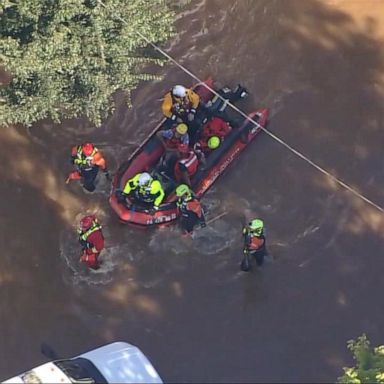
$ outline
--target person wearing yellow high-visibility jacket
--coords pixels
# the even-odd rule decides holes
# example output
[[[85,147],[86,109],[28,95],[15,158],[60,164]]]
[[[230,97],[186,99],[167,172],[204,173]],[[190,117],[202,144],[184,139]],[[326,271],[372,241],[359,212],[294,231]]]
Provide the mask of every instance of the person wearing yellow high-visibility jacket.
[[[181,85],[175,85],[169,92],[165,94],[162,105],[162,111],[165,117],[170,120],[174,122],[178,119],[184,122],[192,121],[199,105],[200,101],[199,95],[192,90],[185,87]]]
[[[252,220],[245,226],[243,228],[242,234],[244,238],[244,247],[243,249],[244,257],[241,263],[241,270],[246,272],[250,270],[251,266],[249,256],[254,256],[256,260],[256,264],[259,266],[263,265],[265,255],[267,254],[266,245],[266,239],[264,233],[264,224],[263,220],[257,218]]]
[[[122,192],[123,196],[127,196],[133,193],[136,199],[143,203],[149,204],[153,204],[153,208],[157,210],[159,206],[164,199],[165,193],[161,184],[158,180],[152,178],[151,174],[145,172],[134,175],[134,177],[128,180]]]
[[[193,144],[195,141],[195,137],[202,123],[201,116],[202,107],[204,108],[199,95],[191,89],[186,88],[181,85],[175,85],[170,91],[165,94],[162,105],[162,109],[163,115],[167,118],[163,126],[166,130],[178,123],[184,123],[188,124],[189,130],[189,134]]]

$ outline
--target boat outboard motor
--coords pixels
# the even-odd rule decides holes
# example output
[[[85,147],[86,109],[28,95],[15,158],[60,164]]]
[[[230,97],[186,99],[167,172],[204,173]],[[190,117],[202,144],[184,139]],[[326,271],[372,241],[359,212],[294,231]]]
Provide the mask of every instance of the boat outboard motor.
[[[233,102],[235,102],[241,99],[243,99],[247,97],[249,93],[248,93],[247,89],[239,84],[238,84],[234,91],[232,93],[231,98],[233,98],[228,101]]]
[[[230,87],[226,86],[218,90],[218,94],[224,99],[220,99],[216,94],[211,101],[207,103],[206,108],[208,112],[211,116],[216,115],[221,115],[227,107],[227,101],[234,103],[241,99],[242,99],[248,96],[248,92],[246,88],[238,84],[236,88],[233,91]]]
[[[233,90],[227,86],[221,88],[218,92],[222,97],[232,103],[233,103],[248,96],[248,92],[246,88],[238,84],[234,90]]]

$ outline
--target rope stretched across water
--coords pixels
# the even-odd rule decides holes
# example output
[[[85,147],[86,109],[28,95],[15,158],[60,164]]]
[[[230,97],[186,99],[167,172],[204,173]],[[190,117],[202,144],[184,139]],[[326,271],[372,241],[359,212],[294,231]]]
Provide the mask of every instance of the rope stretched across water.
[[[207,221],[206,220],[206,225],[208,225],[212,223],[222,217],[228,213],[228,212],[225,211],[220,214],[212,218]]]
[[[209,86],[201,79],[193,73],[171,56],[151,41],[139,31],[135,31],[139,37],[141,37],[148,44],[196,81],[196,82],[200,83],[234,110],[250,122],[251,122],[276,141],[300,158],[341,186],[357,197],[361,199],[383,213],[384,213],[384,208],[374,202],[360,193],[356,190],[311,160],[306,156],[263,127],[256,121],[230,102],[222,97],[218,92]],[[113,15],[124,24],[128,25],[129,23],[118,15]],[[100,0],[97,0],[100,5],[107,9],[109,8]]]

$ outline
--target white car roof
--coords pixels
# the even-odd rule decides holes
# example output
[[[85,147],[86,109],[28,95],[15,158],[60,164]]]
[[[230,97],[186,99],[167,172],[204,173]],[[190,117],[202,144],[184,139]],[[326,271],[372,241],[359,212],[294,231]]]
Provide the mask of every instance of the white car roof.
[[[14,377],[7,380],[1,383],[8,384],[13,383],[18,384],[22,384],[30,382],[34,382],[33,378],[38,378],[41,383],[61,383],[70,384],[71,382],[69,378],[54,364],[52,362],[48,362],[20,375]]]
[[[136,346],[123,342],[114,342],[78,356],[85,358],[91,361],[106,379],[108,383],[163,383],[155,369],[146,357]]]
[[[108,383],[163,383],[160,377],[152,365],[146,357],[136,346],[123,342],[116,342],[98,348],[78,356],[77,358],[84,358],[90,361],[104,377]],[[54,362],[49,362],[2,382],[5,384],[20,384],[36,382],[45,383],[62,383],[67,384],[72,383],[70,379]],[[70,361],[75,358],[65,360]]]

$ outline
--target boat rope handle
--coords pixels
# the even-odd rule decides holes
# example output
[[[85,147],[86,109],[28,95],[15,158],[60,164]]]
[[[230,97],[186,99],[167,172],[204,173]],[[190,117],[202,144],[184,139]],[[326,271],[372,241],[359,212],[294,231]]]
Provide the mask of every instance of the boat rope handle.
[[[151,41],[139,31],[135,31],[139,36],[157,51],[178,67],[184,72],[194,79],[223,101],[234,110],[250,122],[251,122],[258,128],[259,128],[276,141],[300,158],[341,186],[357,197],[361,199],[383,213],[384,213],[384,208],[375,203],[331,173],[311,160],[306,156],[265,128],[252,118],[233,104],[221,96],[218,92],[208,85],[204,83],[204,81],[198,77],[175,59]],[[129,23],[118,15],[114,16],[128,26]],[[109,8],[100,0],[97,0],[100,5],[107,9]]]

